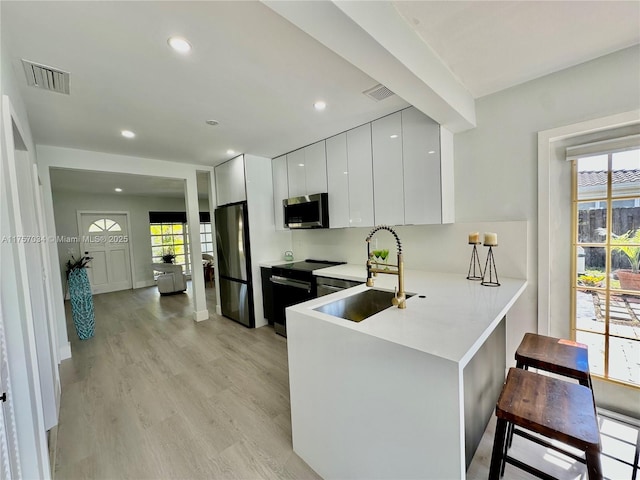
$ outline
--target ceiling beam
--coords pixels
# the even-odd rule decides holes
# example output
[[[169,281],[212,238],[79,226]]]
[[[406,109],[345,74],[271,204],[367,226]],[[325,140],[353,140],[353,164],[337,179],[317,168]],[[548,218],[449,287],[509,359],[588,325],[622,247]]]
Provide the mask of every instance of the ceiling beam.
[[[264,4],[330,49],[454,133],[476,127],[474,98],[433,51],[406,23],[390,1],[361,2],[345,1],[318,1],[310,2],[263,0]]]

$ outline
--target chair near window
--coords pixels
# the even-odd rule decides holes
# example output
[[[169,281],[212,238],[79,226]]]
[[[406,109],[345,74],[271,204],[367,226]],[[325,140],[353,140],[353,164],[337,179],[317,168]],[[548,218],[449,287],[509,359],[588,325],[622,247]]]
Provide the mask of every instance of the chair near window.
[[[209,254],[202,254],[203,265],[205,285],[206,288],[207,282],[209,282],[213,288],[214,276],[214,257]]]
[[[152,266],[154,271],[161,272],[158,276],[156,280],[159,292],[162,295],[166,295],[174,293],[180,293],[186,291],[187,286],[186,281],[186,277],[182,270],[182,266],[173,264],[163,263],[154,263]]]

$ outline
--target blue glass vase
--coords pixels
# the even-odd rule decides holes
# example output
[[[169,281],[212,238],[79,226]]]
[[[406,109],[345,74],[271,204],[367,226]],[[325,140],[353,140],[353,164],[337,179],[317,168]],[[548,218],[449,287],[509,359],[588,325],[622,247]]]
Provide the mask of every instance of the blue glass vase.
[[[95,321],[94,308],[91,288],[88,276],[85,268],[76,268],[69,273],[68,281],[70,298],[72,311],[72,316],[77,334],[81,340],[85,340],[94,336],[95,328]]]

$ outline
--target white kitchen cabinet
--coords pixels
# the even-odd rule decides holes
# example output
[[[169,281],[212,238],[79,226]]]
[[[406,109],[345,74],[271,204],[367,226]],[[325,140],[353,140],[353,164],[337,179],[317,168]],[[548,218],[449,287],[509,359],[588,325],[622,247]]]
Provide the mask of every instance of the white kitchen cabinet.
[[[284,225],[283,206],[283,200],[289,197],[288,189],[287,166],[287,155],[283,155],[272,160],[272,171],[274,198],[274,217],[276,230],[287,230]]]
[[[326,140],[327,179],[330,228],[341,228],[349,226],[349,184],[347,150],[347,133],[342,133]]]
[[[288,179],[289,197],[294,197],[327,192],[327,178],[326,163],[325,140],[321,141],[287,154]]]
[[[411,107],[402,111],[402,133],[404,188],[404,224],[437,224],[442,223],[442,211],[440,127],[436,122],[415,108]]]
[[[398,225],[404,224],[404,201],[402,139],[402,117],[401,112],[397,112],[372,122],[372,138],[373,172],[375,224]]]
[[[286,155],[287,160],[288,180],[288,192],[289,190],[288,198],[293,197],[302,196],[307,194],[305,168],[305,154],[304,149],[299,149]]]
[[[374,225],[374,194],[373,185],[371,124],[369,123],[346,132],[347,148],[349,202],[342,207],[349,209],[349,225],[353,227],[369,227]]]
[[[245,181],[245,171],[244,156],[240,155],[215,167],[214,172],[216,188],[217,205],[220,206],[246,200]]]
[[[305,168],[306,190],[305,194],[307,195],[327,192],[327,172],[326,161],[325,140],[315,143],[304,148],[305,162],[304,160]]]

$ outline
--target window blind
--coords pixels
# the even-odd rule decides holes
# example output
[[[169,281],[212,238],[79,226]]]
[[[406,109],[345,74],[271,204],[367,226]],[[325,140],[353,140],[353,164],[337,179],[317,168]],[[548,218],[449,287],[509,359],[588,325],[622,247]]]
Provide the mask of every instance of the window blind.
[[[626,151],[632,150],[640,148],[640,134],[638,135],[632,135],[579,145],[568,147],[566,149],[566,160],[571,161],[576,159]]]

